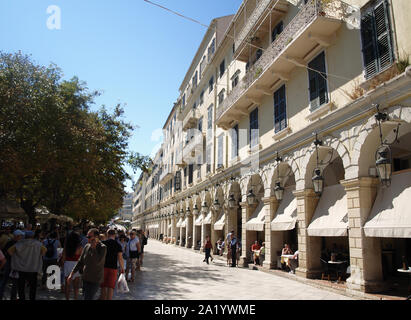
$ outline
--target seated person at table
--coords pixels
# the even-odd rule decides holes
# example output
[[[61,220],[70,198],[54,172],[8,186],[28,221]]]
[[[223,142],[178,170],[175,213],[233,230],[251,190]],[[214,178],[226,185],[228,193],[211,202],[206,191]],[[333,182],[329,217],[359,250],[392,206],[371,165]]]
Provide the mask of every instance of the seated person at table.
[[[253,260],[254,264],[259,264],[259,253],[260,253],[259,251],[261,247],[260,246],[258,243],[258,241],[254,241],[256,242],[251,246],[251,250],[253,253]]]
[[[222,240],[223,239],[219,239],[216,244],[217,252],[217,254],[221,256],[222,255],[223,255],[224,246]]]
[[[293,254],[288,244],[286,243],[284,246],[283,250],[282,248],[282,253],[280,254],[285,255],[289,255]]]
[[[298,250],[297,250],[292,257],[289,258],[287,262],[287,265],[290,269],[290,273],[291,273],[295,274],[295,270],[298,266],[298,254],[299,254]]]

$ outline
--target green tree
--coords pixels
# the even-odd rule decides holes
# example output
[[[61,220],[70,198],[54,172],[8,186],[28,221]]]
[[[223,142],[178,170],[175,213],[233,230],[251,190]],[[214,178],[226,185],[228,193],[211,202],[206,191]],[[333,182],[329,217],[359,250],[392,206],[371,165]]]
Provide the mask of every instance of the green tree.
[[[128,160],[127,143],[133,127],[122,120],[123,110],[118,104],[111,115],[104,107],[97,112],[91,112],[90,107],[99,93],[89,91],[85,83],[74,78],[69,81],[62,81],[62,71],[54,65],[47,67],[37,65],[26,55],[0,53],[0,149],[2,153],[0,160],[0,196],[17,200],[28,215],[30,220],[34,220],[36,207],[44,204],[53,214],[64,214],[78,219],[84,218],[105,221],[115,214],[116,210],[121,207],[124,193],[124,181],[129,178],[122,166]]]

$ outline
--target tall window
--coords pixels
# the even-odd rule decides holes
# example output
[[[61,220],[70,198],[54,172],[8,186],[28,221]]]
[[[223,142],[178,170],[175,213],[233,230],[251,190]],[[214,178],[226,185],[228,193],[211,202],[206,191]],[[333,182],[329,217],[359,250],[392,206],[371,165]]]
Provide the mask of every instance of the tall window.
[[[231,158],[233,159],[238,156],[239,142],[239,134],[238,124],[232,128],[231,131]]]
[[[202,105],[204,101],[204,89],[203,89],[200,94],[200,98],[199,105]]]
[[[181,190],[181,171],[177,171],[174,179],[174,187],[175,191],[177,191]]]
[[[209,48],[208,49],[208,62],[210,62],[213,55],[215,51],[215,37],[212,41],[212,42]]]
[[[208,144],[210,145],[207,145],[206,152],[206,169],[207,173],[211,171],[211,156],[212,148],[212,144]]]
[[[212,76],[209,81],[209,93],[211,93],[213,89],[214,85],[214,77]]]
[[[224,141],[224,134],[220,134],[220,136],[218,138],[218,155],[217,168],[219,168],[223,166],[223,159]]]
[[[184,109],[185,103],[185,93],[182,98],[182,105]]]
[[[207,112],[207,129],[212,129],[213,113],[213,104],[211,104],[208,109]]]
[[[362,50],[363,54],[363,59],[365,70],[365,77],[368,79],[377,74],[383,71],[392,65],[394,58],[392,44],[390,20],[389,8],[389,4],[387,0],[378,0],[362,14],[361,23]]]
[[[193,182],[193,174],[194,166],[193,164],[189,164],[188,169],[188,184],[194,183]]]
[[[223,102],[224,98],[225,89],[223,88],[218,95],[218,101],[219,105]]]
[[[324,52],[322,52],[308,64],[309,70],[308,69],[309,81],[309,91],[310,97],[311,111],[326,103],[328,103],[328,98],[327,79],[325,63],[325,56]]]
[[[250,114],[250,132],[249,136],[250,140],[250,147],[252,148],[256,146],[257,146],[258,142],[259,134],[258,115],[258,108],[255,108]]]
[[[274,28],[272,32],[272,42],[274,42],[278,36],[283,30],[283,21],[282,21],[278,23]]]
[[[220,71],[220,78],[222,77],[225,71],[225,60],[223,60],[220,64],[220,69],[219,67]]]
[[[236,87],[239,81],[239,76],[237,72],[232,79],[232,88]]]
[[[192,79],[192,83],[194,90],[197,86],[198,76],[198,71],[196,71]]]
[[[275,133],[279,132],[285,128],[287,127],[286,108],[286,89],[284,84],[283,86],[274,93],[274,121]]]

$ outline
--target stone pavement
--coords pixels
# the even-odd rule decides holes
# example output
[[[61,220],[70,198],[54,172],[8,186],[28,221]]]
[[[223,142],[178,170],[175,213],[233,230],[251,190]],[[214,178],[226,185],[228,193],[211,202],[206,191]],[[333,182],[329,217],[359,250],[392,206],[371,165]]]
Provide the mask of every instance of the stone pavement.
[[[145,249],[144,265],[141,271],[137,273],[135,283],[129,284],[130,292],[125,294],[114,293],[114,300],[244,300],[351,300],[348,296],[313,286],[291,279],[270,273],[242,268],[232,268],[227,266],[225,261],[216,259],[208,265],[203,261],[204,256],[191,250],[161,243],[150,238]],[[64,300],[66,296],[58,291],[39,290],[37,294],[37,300]],[[6,292],[7,298],[10,293]]]

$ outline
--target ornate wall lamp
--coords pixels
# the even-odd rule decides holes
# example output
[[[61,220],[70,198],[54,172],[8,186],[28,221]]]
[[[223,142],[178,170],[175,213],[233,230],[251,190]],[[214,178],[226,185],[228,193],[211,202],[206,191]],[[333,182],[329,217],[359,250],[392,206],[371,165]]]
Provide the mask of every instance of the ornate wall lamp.
[[[206,201],[204,201],[202,205],[201,210],[203,213],[207,213],[208,211],[208,206]]]
[[[312,180],[314,188],[314,192],[318,195],[320,196],[322,193],[324,186],[324,177],[322,176],[322,172],[321,167],[325,167],[330,164],[333,158],[333,149],[330,150],[332,150],[330,158],[326,161],[319,161],[319,154],[318,147],[323,145],[323,141],[318,139],[318,135],[316,131],[315,133],[315,137],[314,143],[316,150],[316,167],[313,171],[313,175]]]
[[[375,116],[376,122],[379,128],[380,144],[375,153],[375,163],[379,178],[381,183],[383,187],[389,187],[391,183],[392,169],[392,154],[391,147],[394,143],[399,142],[398,138],[400,122],[394,130],[395,135],[395,139],[390,143],[385,140],[383,142],[382,131],[382,127],[381,123],[388,120],[388,114],[379,111],[379,104],[375,105],[377,112]]]
[[[250,189],[248,194],[247,195],[247,203],[250,205],[252,205],[256,203],[256,198],[255,194],[254,194],[252,189]]]
[[[235,199],[234,194],[230,194],[228,201],[229,208],[233,209],[234,208],[235,208],[237,204]]]

